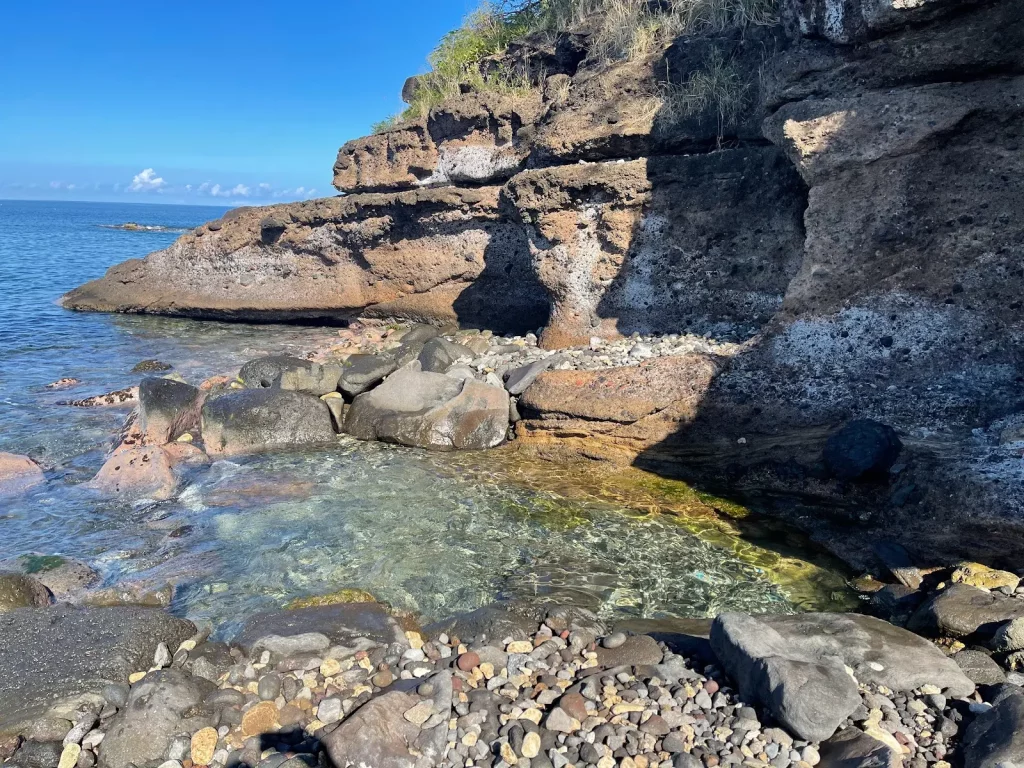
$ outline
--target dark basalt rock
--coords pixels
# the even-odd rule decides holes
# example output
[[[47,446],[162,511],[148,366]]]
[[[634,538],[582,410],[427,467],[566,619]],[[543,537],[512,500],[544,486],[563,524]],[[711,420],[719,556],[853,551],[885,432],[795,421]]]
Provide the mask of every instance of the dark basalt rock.
[[[397,368],[397,360],[390,356],[367,354],[354,354],[347,358],[343,365],[342,371],[338,386],[339,390],[346,395],[353,397],[373,388]]]
[[[881,476],[893,466],[902,449],[902,445],[895,431],[891,427],[869,419],[859,419],[849,423],[829,438],[824,450],[824,458],[826,465],[833,475],[844,480],[855,480],[867,476]]]
[[[147,443],[160,445],[173,441],[184,433],[199,430],[199,408],[201,404],[201,394],[199,389],[188,384],[170,379],[149,377],[143,380],[139,388],[139,427]]]
[[[109,683],[123,683],[132,672],[150,667],[157,646],[161,641],[173,649],[195,633],[195,626],[157,609],[137,607],[83,608],[57,606],[49,608],[24,608],[0,614],[0,734],[18,730],[19,724],[33,721],[58,701],[90,692],[98,694]]]
[[[1024,764],[1024,692],[1018,686],[1004,685],[994,698],[992,709],[979,715],[966,729],[962,748],[965,768],[992,768],[1003,766]]]
[[[207,452],[211,455],[229,455],[256,452],[272,448],[330,443],[336,437],[330,410],[324,402],[312,395],[278,389],[254,389],[232,392],[207,400],[202,409],[202,429]]]
[[[908,628],[921,634],[932,636],[966,637],[976,635],[982,638],[991,638],[1001,625],[1013,619],[1024,616],[1024,601],[986,591],[964,584],[955,584],[929,598],[915,613],[908,624]]]
[[[341,373],[341,366],[336,364],[322,364],[289,356],[277,355],[257,359],[246,363],[239,373],[239,378],[247,388],[277,388],[290,391],[302,392],[319,396],[336,391]]]

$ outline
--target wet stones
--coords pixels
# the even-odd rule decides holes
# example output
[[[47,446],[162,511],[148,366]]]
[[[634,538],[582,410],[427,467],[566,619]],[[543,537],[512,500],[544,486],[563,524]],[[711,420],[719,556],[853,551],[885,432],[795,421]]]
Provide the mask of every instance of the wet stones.
[[[40,583],[34,579],[19,573],[0,572],[0,614],[19,608],[45,606],[49,605],[51,601],[50,592]]]
[[[955,584],[933,595],[915,612],[908,624],[910,630],[931,636],[966,637],[976,635],[983,638],[991,638],[1001,625],[1016,618],[1024,617],[1024,601],[979,589],[965,584]]]
[[[964,735],[963,753],[965,768],[993,768],[997,766],[1018,765],[1024,763],[1024,693],[1015,686],[1005,686],[996,697],[991,708],[981,713],[968,727]]]

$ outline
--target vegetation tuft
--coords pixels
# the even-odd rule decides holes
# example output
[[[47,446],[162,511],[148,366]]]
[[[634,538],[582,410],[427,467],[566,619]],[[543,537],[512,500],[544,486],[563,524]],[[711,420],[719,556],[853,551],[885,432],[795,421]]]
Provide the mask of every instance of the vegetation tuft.
[[[589,32],[590,57],[599,61],[634,60],[658,53],[679,35],[776,22],[778,0],[486,0],[459,28],[447,34],[428,58],[431,70],[418,78],[411,105],[401,114],[374,125],[374,132],[388,131],[407,121],[422,118],[433,108],[466,89],[516,94],[535,86],[524,72],[511,71],[498,60],[510,44],[533,34],[554,36],[573,29]],[[682,102],[696,104],[704,93],[721,93],[728,90],[725,71],[709,72],[714,81],[689,83],[690,93]],[[679,101],[681,94],[669,94]]]

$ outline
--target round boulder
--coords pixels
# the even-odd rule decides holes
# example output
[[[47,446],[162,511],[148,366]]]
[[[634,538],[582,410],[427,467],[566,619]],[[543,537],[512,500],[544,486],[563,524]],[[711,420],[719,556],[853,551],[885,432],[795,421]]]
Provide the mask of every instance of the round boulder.
[[[48,590],[37,581],[20,573],[0,572],[0,614],[19,608],[48,606],[51,601],[51,596]]]
[[[827,467],[835,477],[845,480],[854,480],[867,476],[884,474],[894,465],[903,447],[895,431],[891,427],[869,419],[858,419],[848,423],[828,439],[824,451],[824,459]]]
[[[336,439],[331,413],[327,405],[317,397],[283,389],[252,389],[236,391],[208,399],[202,409],[202,430],[207,453],[212,456],[236,455],[263,451],[273,448],[327,443]]]

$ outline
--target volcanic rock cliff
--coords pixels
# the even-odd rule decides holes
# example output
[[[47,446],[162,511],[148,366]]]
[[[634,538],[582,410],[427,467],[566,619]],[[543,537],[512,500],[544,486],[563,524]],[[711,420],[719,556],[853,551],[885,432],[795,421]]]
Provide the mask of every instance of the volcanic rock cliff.
[[[425,118],[344,145],[333,168],[340,197],[230,212],[141,261],[126,262],[63,298],[66,308],[228,319],[400,319],[522,332],[543,326],[542,345],[559,349],[621,334],[697,334],[738,342],[732,358],[675,360],[670,371],[643,366],[604,376],[543,375],[523,399],[518,437],[541,452],[627,460],[662,471],[692,473],[768,494],[781,487],[836,501],[836,520],[858,520],[883,532],[919,533],[935,548],[1018,553],[1024,509],[1024,343],[1024,4],[1019,0],[784,0],[780,23],[684,37],[642,60],[612,62],[590,54],[586,32],[520,43],[510,53],[530,63],[534,87],[523,93],[468,92],[431,110]],[[852,490],[819,469],[820,446],[831,429],[855,416],[879,419],[899,430],[909,451],[889,475]],[[720,98],[694,99],[692,84],[723,79]]]

